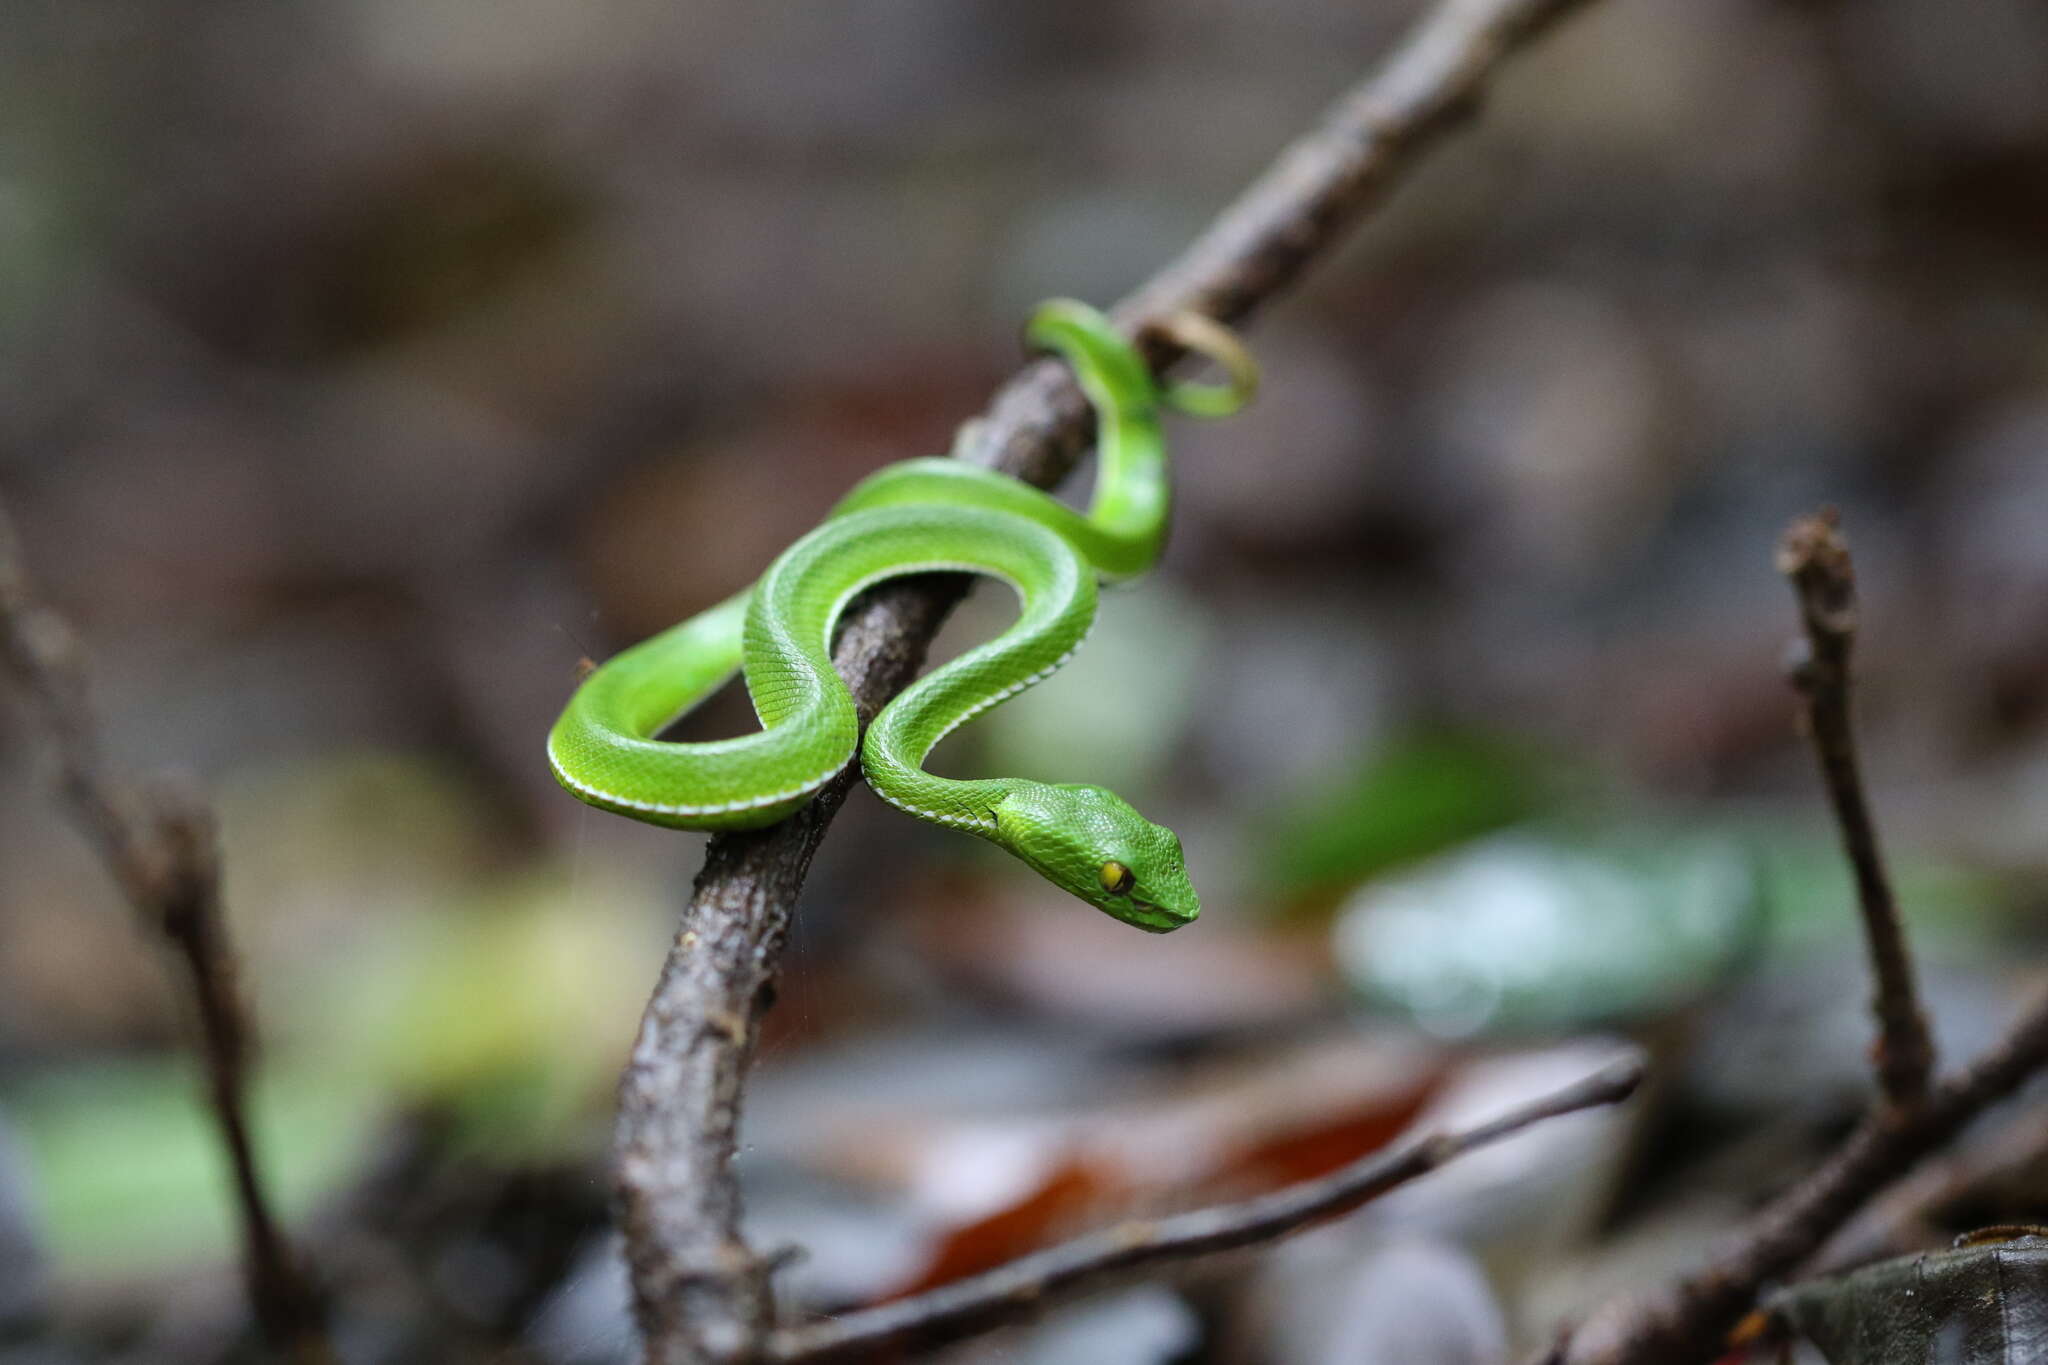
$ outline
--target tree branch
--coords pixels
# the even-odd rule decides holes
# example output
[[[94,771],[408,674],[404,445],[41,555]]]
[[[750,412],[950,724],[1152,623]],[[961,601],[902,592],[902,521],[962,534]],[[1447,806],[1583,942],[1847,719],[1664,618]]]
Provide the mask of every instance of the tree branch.
[[[1798,602],[1807,645],[1789,672],[1804,702],[1804,727],[1814,748],[1854,877],[1874,979],[1873,1009],[1880,1027],[1873,1054],[1883,1095],[1894,1106],[1911,1105],[1925,1092],[1935,1053],[1917,994],[1914,973],[1899,910],[1879,848],[1875,825],[1864,791],[1851,723],[1851,657],[1858,621],[1853,566],[1833,508],[1793,522],[1781,539],[1776,566],[1791,580]]]
[[[616,1188],[638,1320],[652,1365],[744,1358],[757,1352],[774,1315],[765,1271],[740,1238],[740,1197],[729,1167],[737,1136],[742,1082],[800,886],[826,829],[855,777],[844,773],[799,814],[770,830],[715,838],[646,1012],[621,1083]],[[1152,330],[1162,318],[1183,309],[1237,322],[1280,291],[1351,228],[1427,147],[1474,109],[1487,82],[1508,56],[1584,0],[1444,0],[1378,73],[1339,99],[1316,128],[1295,142],[1188,250],[1115,310],[1156,367],[1173,363],[1177,350]],[[1043,359],[1027,367],[997,393],[967,457],[1045,488],[1068,472],[1091,431],[1087,406],[1064,366]],[[834,657],[867,718],[912,678],[939,623],[965,590],[960,579],[888,585],[851,609]]]
[[[1550,1118],[1620,1102],[1632,1094],[1642,1078],[1642,1062],[1631,1059],[1475,1128],[1420,1137],[1393,1151],[1371,1154],[1336,1172],[1259,1197],[1151,1221],[1127,1222],[1021,1258],[1000,1268],[913,1297],[773,1334],[768,1356],[779,1365],[813,1365],[862,1355],[880,1348],[931,1349],[1033,1314],[1058,1295],[1099,1287],[1116,1278],[1207,1255],[1269,1243],[1324,1220],[1350,1212],[1476,1148],[1488,1145]]]
[[[320,1301],[276,1225],[256,1162],[246,1114],[247,1062],[252,1033],[236,989],[233,958],[222,912],[216,830],[211,809],[195,791],[166,783],[141,791],[118,775],[104,758],[75,638],[65,621],[33,598],[13,527],[0,507],[0,661],[32,700],[54,741],[63,796],[132,907],[143,931],[164,941],[184,969],[207,1078],[209,1107],[229,1160],[240,1226],[244,1273],[254,1317],[273,1346],[304,1365],[330,1361]]]

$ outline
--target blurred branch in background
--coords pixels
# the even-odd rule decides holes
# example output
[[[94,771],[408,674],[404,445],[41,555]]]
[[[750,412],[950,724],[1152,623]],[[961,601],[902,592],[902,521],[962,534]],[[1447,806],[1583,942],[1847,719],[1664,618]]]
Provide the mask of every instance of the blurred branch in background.
[[[808,1326],[781,1329],[772,1339],[768,1358],[793,1365],[853,1358],[887,1347],[927,1349],[957,1341],[1029,1315],[1078,1287],[1099,1287],[1117,1277],[1198,1257],[1265,1244],[1355,1209],[1472,1151],[1554,1117],[1621,1102],[1634,1093],[1644,1075],[1641,1060],[1628,1060],[1487,1123],[1459,1131],[1421,1136],[1392,1151],[1375,1153],[1329,1175],[1242,1202],[1196,1210],[1153,1221],[1126,1222],[1022,1258],[996,1270],[908,1298]]]
[[[1867,1205],[1803,1265],[1801,1278],[1835,1275],[1941,1243],[1948,1228],[1981,1225],[1984,1206],[1993,1205],[2009,1190],[2023,1185],[2029,1173],[2048,1163],[2048,1109],[2037,1099],[1969,1134]],[[2030,1191],[2016,1200],[2022,1208],[2034,1203]]]
[[[227,1151],[240,1221],[246,1282],[256,1320],[273,1346],[304,1365],[332,1361],[318,1296],[278,1228],[256,1162],[247,1116],[247,1063],[252,1050],[251,1027],[236,988],[235,967],[221,905],[217,832],[211,807],[190,787],[160,782],[143,789],[119,775],[106,761],[87,695],[86,679],[75,637],[65,620],[33,597],[12,524],[0,507],[0,658],[40,712],[56,747],[62,794],[134,910],[145,933],[164,939],[186,972],[207,1079],[210,1108]]]
[[[2048,999],[2029,1009],[1998,1044],[1930,1091],[1924,1087],[1932,1051],[1914,993],[1911,965],[1863,792],[1849,719],[1849,653],[1855,627],[1853,570],[1833,512],[1795,521],[1781,541],[1778,567],[1792,579],[1812,654],[1793,669],[1862,902],[1877,984],[1881,1036],[1876,1056],[1884,1098],[1821,1166],[1766,1207],[1706,1266],[1642,1302],[1613,1304],[1597,1313],[1545,1359],[1560,1365],[1704,1365],[1726,1353],[1728,1334],[1768,1284],[1793,1273],[1870,1200],[2048,1064]]]
[[[1905,933],[1865,793],[1851,724],[1852,652],[1858,621],[1853,565],[1832,508],[1793,522],[1781,540],[1776,564],[1795,588],[1806,642],[1789,673],[1805,704],[1803,722],[1818,760],[1855,883],[1874,977],[1874,1009],[1880,1030],[1873,1052],[1885,1100],[1898,1107],[1913,1104],[1925,1093],[1934,1061],[1934,1048],[1920,1003]]]
[[[1727,1352],[1726,1336],[1767,1284],[1790,1274],[1874,1195],[1948,1141],[1992,1105],[2004,1099],[2048,1063],[2048,1000],[2030,1009],[2002,1042],[1930,1091],[1922,1103],[1902,1111],[1884,1105],[1871,1113],[1820,1168],[1765,1208],[1709,1264],[1649,1300],[1610,1306],[1574,1333],[1568,1345],[1545,1359],[1565,1365],[1704,1365]]]
[[[758,1351],[774,1319],[769,1270],[739,1234],[741,1199],[731,1168],[744,1077],[788,932],[793,906],[814,854],[856,774],[849,768],[795,817],[767,831],[715,838],[650,1002],[620,1088],[617,1190],[636,1313],[652,1365],[747,1358]],[[1168,314],[1192,311],[1235,322],[1272,297],[1337,242],[1427,148],[1474,109],[1487,82],[1508,56],[1580,5],[1582,0],[1449,0],[1431,12],[1380,70],[1340,98],[1319,126],[1296,141],[1188,250],[1118,307],[1117,315],[1161,368],[1179,357],[1155,327]],[[968,457],[1041,486],[1053,486],[1071,468],[1089,433],[1088,409],[1064,367],[1042,360],[1026,368],[996,394]],[[887,587],[848,611],[835,659],[866,719],[911,679],[942,619],[965,591],[959,578]]]

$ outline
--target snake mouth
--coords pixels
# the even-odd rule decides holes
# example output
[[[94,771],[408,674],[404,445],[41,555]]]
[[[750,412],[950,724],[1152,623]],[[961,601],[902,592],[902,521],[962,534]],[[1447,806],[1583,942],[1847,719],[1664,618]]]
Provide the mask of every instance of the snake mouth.
[[[1129,910],[1123,917],[1129,922],[1149,932],[1166,933],[1189,924],[1197,918],[1198,910],[1183,910],[1140,900],[1134,897],[1129,900]]]

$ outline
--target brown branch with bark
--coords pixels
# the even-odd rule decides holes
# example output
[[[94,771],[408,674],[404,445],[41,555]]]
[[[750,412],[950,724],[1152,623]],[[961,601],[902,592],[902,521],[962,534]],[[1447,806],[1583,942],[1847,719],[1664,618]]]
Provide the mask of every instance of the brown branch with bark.
[[[1933,1052],[1913,984],[1912,964],[1864,792],[1849,716],[1851,648],[1857,623],[1853,568],[1834,511],[1796,520],[1782,539],[1777,560],[1796,593],[1809,652],[1791,670],[1857,886],[1873,967],[1880,1038],[1874,1054],[1883,1100],[1819,1167],[1765,1207],[1703,1267],[1646,1298],[1603,1307],[1544,1359],[1565,1365],[1705,1365],[1728,1351],[1727,1336],[1767,1286],[1794,1273],[1877,1194],[2048,1065],[2048,998],[2025,1012],[2001,1042],[1956,1074],[1927,1088]]]
[[[749,1250],[740,1233],[740,1195],[729,1165],[736,1146],[743,1082],[799,892],[817,847],[856,776],[849,769],[793,818],[769,830],[714,838],[621,1078],[615,1190],[638,1320],[651,1365],[756,1357],[775,1320],[767,1266]],[[1157,330],[1164,318],[1187,311],[1235,323],[1278,294],[1347,233],[1430,145],[1474,111],[1489,80],[1512,53],[1575,9],[1584,0],[1444,0],[1376,73],[1340,98],[1317,127],[1292,144],[1188,250],[1122,303],[1115,315],[1161,370],[1179,358],[1179,348]],[[1068,473],[1091,430],[1088,408],[1064,365],[1042,360],[1029,366],[997,392],[965,456],[1047,488]],[[876,591],[849,610],[834,656],[866,720],[911,680],[937,627],[966,588],[952,577],[895,584]]]
[[[245,1281],[254,1317],[270,1345],[301,1365],[331,1362],[320,1298],[276,1223],[256,1159],[247,1116],[248,1065],[254,1038],[237,989],[234,959],[223,915],[217,834],[211,806],[187,785],[161,782],[141,787],[118,773],[105,757],[75,636],[65,620],[33,596],[13,525],[0,507],[0,661],[32,703],[54,743],[62,797],[127,899],[143,932],[164,944],[181,966],[206,1076],[208,1107],[228,1159],[238,1218]]]
[[[1391,1151],[1371,1154],[1333,1173],[1255,1198],[1148,1221],[1130,1221],[1021,1258],[995,1270],[904,1299],[809,1325],[781,1329],[772,1336],[767,1357],[780,1365],[812,1365],[858,1357],[885,1347],[927,1349],[955,1342],[1031,1314],[1060,1295],[1204,1256],[1264,1245],[1328,1219],[1349,1213],[1473,1150],[1501,1140],[1551,1118],[1621,1102],[1634,1093],[1642,1078],[1642,1062],[1630,1059],[1486,1123],[1460,1131],[1423,1135]]]

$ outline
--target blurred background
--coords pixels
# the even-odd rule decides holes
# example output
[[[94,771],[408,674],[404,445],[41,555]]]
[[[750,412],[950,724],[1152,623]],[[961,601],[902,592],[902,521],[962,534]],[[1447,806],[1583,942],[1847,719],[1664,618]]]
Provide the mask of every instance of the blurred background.
[[[818,860],[761,1057],[742,1153],[755,1243],[810,1249],[783,1280],[792,1309],[829,1312],[980,1267],[1106,1219],[1268,1188],[1359,1156],[1419,1118],[1488,1114],[1641,1045],[1656,1063],[1648,1102],[1553,1125],[1260,1260],[1093,1300],[954,1355],[970,1361],[1495,1361],[1604,1289],[1654,1278],[1802,1168],[1868,1096],[1863,980],[1848,887],[1779,666],[1795,615],[1770,553],[1791,516],[1839,504],[1865,587],[1860,716],[1874,792],[1948,1056],[1984,1043],[2043,972],[2048,753],[2048,14],[2023,0],[1605,0],[1509,70],[1479,123],[1432,156],[1364,232],[1249,333],[1270,383],[1245,415],[1173,428],[1179,517],[1162,571],[1104,602],[1104,626],[1066,672],[948,742],[939,769],[1104,782],[1182,835],[1205,908],[1199,925],[1159,940],[1088,912],[980,843],[928,828],[857,790]],[[550,781],[541,742],[578,668],[735,591],[877,464],[939,450],[1018,359],[1017,328],[1043,296],[1113,300],[1166,260],[1421,11],[1408,0],[888,0],[856,6],[457,0],[6,0],[0,58],[0,486],[42,590],[84,635],[111,749],[130,766],[195,771],[219,801],[233,922],[266,1044],[257,1097],[264,1164],[329,1285],[348,1361],[614,1362],[631,1358],[603,1173],[613,1084],[703,844],[581,807]],[[223,1188],[169,976],[50,797],[47,745],[19,698],[0,692],[0,1362],[247,1360]],[[1003,627],[1005,603],[982,593],[946,629],[942,653]],[[692,734],[745,725],[731,695]]]

